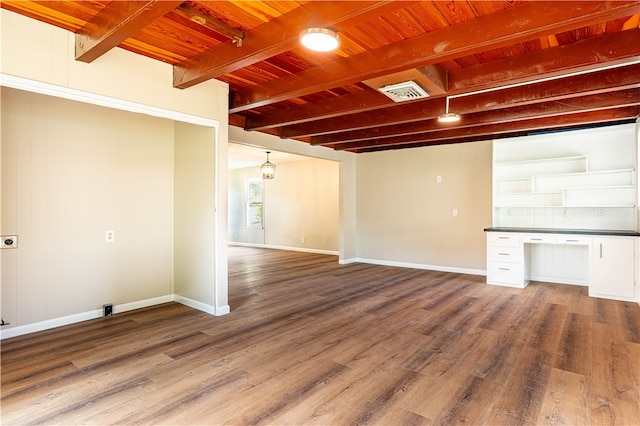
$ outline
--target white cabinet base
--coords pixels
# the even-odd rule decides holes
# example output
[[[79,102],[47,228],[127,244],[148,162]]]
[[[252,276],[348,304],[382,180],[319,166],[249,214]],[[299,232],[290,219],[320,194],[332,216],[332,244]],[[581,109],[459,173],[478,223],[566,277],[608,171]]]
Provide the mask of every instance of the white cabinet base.
[[[636,239],[620,237],[593,237],[592,255],[590,266],[590,275],[589,296],[627,301],[636,301],[637,283],[634,276],[637,262],[635,252]]]
[[[560,261],[573,264],[566,264],[567,269],[588,268],[588,278],[585,284],[589,286],[589,296],[626,301],[639,301],[637,286],[640,267],[637,254],[640,250],[640,234],[632,232],[616,235],[589,234],[537,232],[533,231],[521,232],[495,232],[492,227],[487,234],[487,284],[520,288],[525,288],[531,279],[530,264],[534,261],[532,252],[539,252],[530,247],[542,248],[544,244],[552,248],[558,245],[583,247],[578,254],[583,254],[582,259],[568,257]],[[574,280],[566,280],[567,284],[583,284]],[[552,256],[551,261],[558,261]],[[536,263],[541,260],[536,258]],[[552,282],[564,282],[556,280]]]

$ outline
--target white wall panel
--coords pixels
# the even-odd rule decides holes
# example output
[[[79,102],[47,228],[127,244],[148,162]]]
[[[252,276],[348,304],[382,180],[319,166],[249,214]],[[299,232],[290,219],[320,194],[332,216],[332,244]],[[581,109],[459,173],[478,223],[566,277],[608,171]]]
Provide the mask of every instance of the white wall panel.
[[[173,88],[172,79],[173,72],[171,65],[144,57],[119,48],[113,49],[89,64],[74,60],[75,42],[74,34],[65,30],[30,19],[5,10],[0,10],[2,33],[2,45],[1,72],[6,74],[88,92],[167,109],[206,118],[227,122],[227,84],[216,80],[210,80],[185,90]]]
[[[244,226],[244,179],[261,177],[258,166],[229,171],[229,208],[230,214],[229,239],[234,242],[300,249],[314,250],[337,253],[339,246],[340,217],[339,162],[315,159],[277,163],[276,177],[272,180],[263,180],[264,194],[265,229],[249,229]]]
[[[491,142],[475,142],[357,155],[357,227],[358,257],[372,262],[393,263],[449,270],[465,269],[471,271],[481,271],[485,269],[486,255],[484,228],[491,225]],[[437,183],[437,176],[441,176],[441,183]],[[453,209],[457,209],[457,216],[453,216]]]
[[[215,250],[215,205],[214,201],[215,187],[215,134],[214,129],[187,124],[177,123],[175,129],[175,201],[174,205],[175,271],[175,292],[183,297],[211,307],[212,314],[216,303],[227,304],[226,300],[214,300],[214,292],[215,270],[214,266]]]
[[[2,116],[3,188],[11,188],[2,198],[2,233],[19,235],[19,248],[14,250],[3,250],[2,314],[15,327],[99,309],[104,303],[123,304],[172,294],[173,217],[173,121],[99,107],[2,87],[3,112]],[[116,232],[116,242],[106,244],[104,233],[108,229]]]
[[[218,199],[211,201],[221,209],[215,221],[226,230],[226,163],[228,85],[212,79],[185,90],[172,88],[172,66],[117,48],[88,64],[74,60],[75,41],[73,33],[0,9],[2,54],[0,65],[3,85],[84,102],[68,108],[80,110],[79,117],[94,104],[124,110],[145,112],[134,120],[115,118],[119,112],[107,109],[92,121],[76,119],[55,151],[44,140],[62,127],[56,114],[44,103],[16,100],[27,104],[18,115],[2,120],[13,124],[10,129],[3,128],[3,149],[10,161],[2,160],[2,176],[11,176],[10,183],[3,182],[2,213],[2,232],[16,227],[25,231],[26,248],[20,243],[20,251],[2,253],[2,314],[12,319],[12,325],[31,324],[70,312],[69,321],[91,318],[105,300],[125,304],[129,309],[145,305],[142,301],[162,302],[173,290],[173,204],[173,121],[161,120],[142,131],[145,137],[129,138],[148,123],[149,115],[202,124],[219,135],[217,149],[222,166],[207,168],[212,180],[219,185]],[[216,243],[215,278],[201,291],[214,291],[216,302],[227,304],[226,235]],[[116,244],[104,246],[105,229],[116,230]],[[68,236],[69,247],[52,245],[63,235]],[[61,260],[75,257],[73,268],[61,265]],[[11,192],[4,189],[18,181],[25,185]],[[44,218],[39,211],[54,210],[54,218]],[[63,216],[59,213],[75,202],[77,206]],[[49,319],[44,327],[65,323]],[[18,254],[30,258],[29,262],[18,262]],[[29,326],[22,329],[33,332],[41,326]],[[3,113],[9,108],[3,96]],[[147,245],[160,238],[163,244]],[[158,185],[170,190],[157,190]]]

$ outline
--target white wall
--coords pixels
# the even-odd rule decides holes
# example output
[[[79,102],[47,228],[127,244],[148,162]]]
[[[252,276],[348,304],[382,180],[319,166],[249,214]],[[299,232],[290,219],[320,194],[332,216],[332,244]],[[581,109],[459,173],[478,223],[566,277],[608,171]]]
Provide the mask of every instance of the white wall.
[[[356,154],[343,151],[337,151],[321,146],[313,146],[290,139],[284,140],[271,135],[255,132],[248,132],[236,127],[229,127],[229,141],[261,148],[296,154],[309,157],[337,161],[339,166],[339,261],[344,264],[355,260],[357,256],[356,246]]]
[[[484,228],[491,226],[492,162],[491,142],[487,141],[363,154],[353,154],[315,146],[231,127],[229,137],[231,141],[269,149],[334,160],[340,163],[339,197],[340,201],[339,231],[340,261],[346,263],[356,261],[484,274],[486,269],[486,248]],[[442,184],[435,184],[436,175],[442,176]],[[458,217],[452,217],[452,208],[458,208]]]
[[[249,178],[260,178],[260,170],[256,167],[229,171],[229,239],[234,242],[265,245],[284,248],[337,253],[339,248],[339,162],[316,159],[308,159],[277,164],[276,178],[263,181],[264,189],[264,229],[247,229],[244,225],[244,181]]]
[[[226,180],[228,104],[228,86],[222,82],[211,80],[184,90],[172,88],[172,66],[120,49],[114,49],[90,64],[74,61],[75,42],[73,33],[0,9],[2,49],[0,82],[5,86],[123,110],[132,111],[216,128],[217,140],[211,142],[219,163],[216,167],[208,167],[206,172],[216,189],[208,202],[215,206],[214,225],[216,232],[214,259],[206,259],[209,266],[213,263],[213,279],[201,293],[188,286],[190,295],[210,301],[212,288],[214,306],[195,303],[197,307],[218,314],[227,313],[226,218]],[[31,300],[31,294],[17,303],[35,304],[33,308],[20,305],[13,312],[2,310],[2,316],[12,324],[2,328],[2,338],[98,316],[97,300],[102,301],[110,291],[115,302],[137,299],[133,302],[120,305],[118,309],[129,309],[170,299],[173,288],[161,292],[147,285],[152,276],[162,275],[160,282],[169,282],[172,286],[173,266],[172,258],[150,262],[137,241],[124,247],[127,259],[123,264],[115,261],[107,268],[91,270],[95,265],[78,262],[79,274],[88,267],[91,275],[119,281],[114,288],[96,290],[85,287],[77,294],[60,296],[59,289],[69,290],[66,283],[50,287],[50,279],[60,283],[69,281],[69,273],[58,273],[56,268],[47,270],[45,294],[78,301],[53,307],[43,315],[38,300]],[[104,186],[108,182],[115,184],[111,198],[105,196],[105,205],[97,204],[108,213],[111,200],[131,208],[124,224],[115,223],[125,230],[124,238],[140,222],[148,222],[150,226],[167,214],[173,215],[173,204],[164,205],[161,211],[148,211],[135,191],[153,184],[147,180],[157,172],[168,173],[173,186],[172,163],[164,170],[154,163],[156,146],[142,148],[130,143],[123,152],[103,152],[110,165],[95,170]],[[64,204],[64,209],[79,201],[84,194],[70,196],[60,189],[75,179],[62,174],[61,166],[77,160],[80,174],[93,163],[84,162],[91,153],[85,151],[89,145],[74,145],[67,134],[66,139],[47,134],[64,148],[52,151],[37,146],[35,158],[43,164],[33,166],[34,171],[44,165],[62,177],[53,187],[39,185],[32,195],[34,205],[49,204],[51,199]],[[16,187],[3,176],[20,175],[25,169],[3,159],[2,217],[3,235],[10,232],[4,226],[22,216],[22,212],[4,213],[12,208],[6,198],[23,199],[21,187]],[[38,224],[38,232],[58,236],[59,232],[70,229],[69,218],[56,212],[63,224],[51,223]],[[173,155],[173,121],[144,133],[157,136],[158,145],[169,139]],[[51,250],[47,255],[31,256],[27,269],[37,271],[47,265],[60,263]],[[4,277],[16,273],[3,266],[1,270],[3,298],[17,298],[22,285],[7,285]],[[107,119],[107,127],[100,129],[100,133],[127,141],[129,136],[118,135],[120,120]],[[11,258],[24,250],[22,244],[14,253],[2,250],[2,264],[12,265]],[[45,123],[51,131],[77,131],[81,129],[61,129],[56,116],[51,123]],[[168,232],[168,243],[173,251],[173,222],[162,228]],[[128,165],[134,162],[149,173],[135,174]],[[83,253],[92,250],[83,239],[75,250]],[[142,276],[139,285],[120,290],[119,286],[138,280]],[[3,129],[3,149],[11,159],[11,144],[4,147],[6,140]],[[85,104],[72,107],[81,110],[93,108]],[[158,189],[152,186],[151,207]],[[116,243],[121,242],[121,232],[116,228]],[[47,163],[58,155],[65,161]],[[34,119],[47,121],[46,116],[35,114]],[[163,251],[167,241],[163,240],[157,249]],[[152,238],[163,238],[165,234],[156,232]],[[146,158],[147,148],[151,149],[149,163]],[[100,225],[102,242],[104,238],[104,226]],[[135,268],[128,267],[132,261],[140,265]],[[13,142],[21,145],[22,135]],[[115,180],[111,177],[121,175],[124,180]],[[170,294],[157,299],[156,294]],[[140,238],[147,238],[145,229]],[[22,319],[13,321],[14,314]],[[44,179],[35,171],[37,179]]]
[[[175,255],[175,293],[189,300],[189,304],[201,303],[205,306],[215,306],[213,283],[215,279],[215,270],[214,266],[216,233],[215,224],[215,205],[214,200],[215,182],[210,173],[216,167],[215,144],[215,129],[184,123],[175,123],[175,129],[174,162],[175,184],[174,223]],[[226,306],[226,300],[221,303]]]
[[[0,8],[1,38],[1,73],[46,83],[87,93],[107,96],[148,106],[162,108],[197,117],[227,121],[228,111],[228,87],[225,83],[215,80],[210,80],[184,90],[173,88],[172,69],[170,65],[118,48],[113,49],[91,63],[75,61],[75,38],[73,33],[5,10]]]
[[[486,266],[486,252],[484,228],[491,226],[491,166],[492,162],[491,143],[486,141],[363,154],[357,156],[357,246],[358,258],[369,262],[478,273],[484,273]],[[441,176],[441,183],[437,183],[437,176]],[[453,209],[457,209],[457,216],[453,216]]]
[[[18,249],[2,250],[2,315],[16,327],[90,311],[98,311],[105,302],[117,305],[170,296],[173,292],[172,282],[173,122],[169,120],[105,108],[2,87],[2,233],[19,235]],[[115,230],[115,242],[105,242],[105,230]]]

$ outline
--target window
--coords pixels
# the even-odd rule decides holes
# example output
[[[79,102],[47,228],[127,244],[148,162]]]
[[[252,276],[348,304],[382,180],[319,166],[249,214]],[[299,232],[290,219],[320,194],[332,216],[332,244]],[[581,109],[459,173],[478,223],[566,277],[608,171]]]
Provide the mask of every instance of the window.
[[[248,228],[256,228],[261,229],[263,224],[263,212],[262,193],[263,195],[262,179],[245,179],[245,226]]]

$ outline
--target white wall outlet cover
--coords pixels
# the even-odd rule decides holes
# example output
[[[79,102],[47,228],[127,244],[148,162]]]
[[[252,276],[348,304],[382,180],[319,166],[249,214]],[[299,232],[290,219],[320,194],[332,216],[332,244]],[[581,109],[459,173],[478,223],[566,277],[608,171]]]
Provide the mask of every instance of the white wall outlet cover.
[[[107,230],[106,232],[105,230],[105,242],[114,242],[115,240],[115,231],[111,230]]]
[[[18,236],[16,235],[7,235],[1,237],[1,248],[17,248],[18,246]]]

